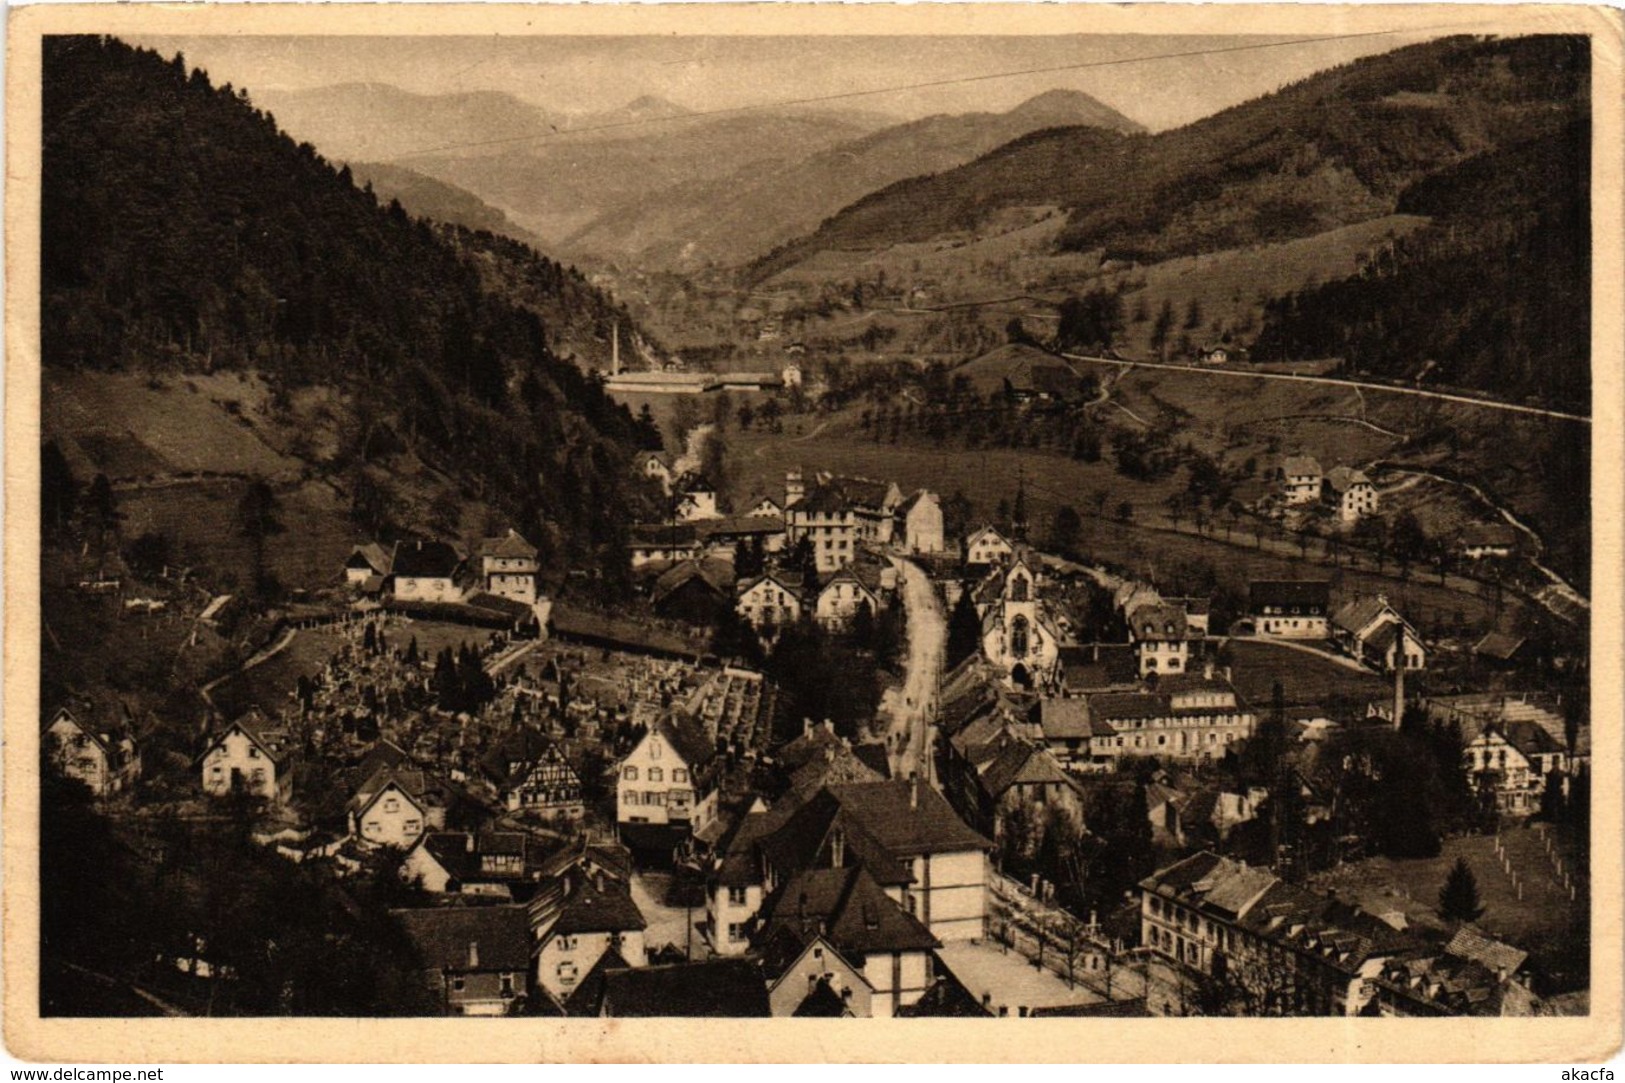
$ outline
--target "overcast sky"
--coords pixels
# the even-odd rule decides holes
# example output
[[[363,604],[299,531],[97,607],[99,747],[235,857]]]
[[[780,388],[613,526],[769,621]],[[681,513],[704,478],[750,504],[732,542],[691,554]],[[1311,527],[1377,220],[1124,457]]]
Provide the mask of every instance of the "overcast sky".
[[[732,108],[850,92],[1103,61],[1133,61],[1092,69],[1039,73],[894,91],[846,99],[841,106],[912,118],[932,113],[1003,109],[1051,88],[1083,90],[1154,130],[1178,126],[1335,64],[1420,40],[1421,35],[1397,35],[1295,45],[1290,38],[1121,35],[1002,37],[568,37],[139,37],[135,40],[169,55],[180,50],[216,82],[257,89],[299,89],[349,82],[382,82],[420,93],[499,89],[555,112],[587,112],[613,109],[643,95],[659,96],[693,111]],[[1165,57],[1195,50],[1265,44],[1269,46],[1204,56]]]

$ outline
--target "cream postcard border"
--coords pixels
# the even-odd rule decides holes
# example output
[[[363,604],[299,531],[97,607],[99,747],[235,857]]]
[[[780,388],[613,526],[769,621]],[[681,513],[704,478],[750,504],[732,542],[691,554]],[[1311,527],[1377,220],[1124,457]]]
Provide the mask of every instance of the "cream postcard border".
[[[13,1056],[35,1061],[183,1063],[290,1062],[1323,1062],[1596,1062],[1619,1048],[1621,1039],[1621,829],[1622,607],[1622,343],[1622,37],[1619,11],[1575,6],[1038,4],[703,4],[532,6],[391,3],[374,5],[200,4],[43,5],[10,11],[7,55],[4,613],[3,961],[5,1042]],[[1402,31],[1475,34],[1586,33],[1593,41],[1593,454],[1592,699],[1594,775],[1591,1016],[1585,1018],[1481,1019],[857,1020],[585,1020],[41,1019],[38,1014],[39,466],[40,429],[39,328],[40,38],[55,33],[398,35],[936,35],[1106,33],[1153,34],[1364,34]]]

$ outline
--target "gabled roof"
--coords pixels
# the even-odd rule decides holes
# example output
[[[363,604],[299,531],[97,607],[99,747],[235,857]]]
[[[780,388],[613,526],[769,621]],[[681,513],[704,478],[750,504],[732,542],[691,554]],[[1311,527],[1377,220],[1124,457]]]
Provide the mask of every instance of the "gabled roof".
[[[1359,470],[1344,466],[1339,466],[1332,469],[1327,475],[1326,480],[1328,485],[1333,491],[1341,493],[1357,486],[1370,486],[1371,482],[1367,476]]]
[[[1133,644],[1111,643],[1082,646],[1064,646],[1059,649],[1059,660],[1063,684],[1073,691],[1103,690],[1108,688],[1138,684],[1138,664]]]
[[[897,905],[864,867],[847,865],[839,868],[806,869],[787,880],[770,909],[763,931],[770,938],[783,928],[804,940],[820,934],[847,958],[857,962],[869,954],[928,951],[940,946],[937,940],[924,925]]]
[[[391,563],[392,573],[398,578],[453,578],[463,562],[463,558],[451,544],[439,541],[412,541],[396,543]]]
[[[897,514],[906,517],[917,506],[925,502],[937,503],[937,497],[935,493],[926,489],[919,489],[909,496],[900,504],[897,510]]]
[[[1329,603],[1330,585],[1328,581],[1254,581],[1249,584],[1249,605],[1251,611],[1256,612],[1263,606],[1298,607],[1320,607],[1323,611]]]
[[[1507,742],[1526,755],[1550,754],[1563,751],[1562,745],[1547,731],[1536,723],[1525,720],[1516,720],[1492,725],[1488,730],[1499,731]]]
[[[712,558],[703,560],[688,560],[677,564],[659,576],[650,592],[653,603],[658,604],[685,585],[692,583],[720,598],[725,598],[731,595],[734,583],[732,562]]]
[[[481,771],[501,788],[521,781],[531,765],[547,757],[555,747],[553,739],[537,730],[526,727],[508,732],[480,759]],[[517,768],[509,768],[517,763]]]
[[[708,736],[703,725],[695,720],[664,715],[657,720],[654,729],[673,749],[690,769],[697,771],[717,755],[715,741]]]
[[[610,878],[584,879],[567,899],[552,931],[560,935],[603,932],[623,932],[646,929],[647,923],[625,884]]]
[[[1525,638],[1499,632],[1489,632],[1474,647],[1474,653],[1486,657],[1505,662],[1513,659],[1525,644]]]
[[[132,728],[126,723],[122,722],[113,727],[97,729],[90,726],[67,706],[61,706],[54,712],[44,728],[47,730],[59,720],[66,720],[107,753],[115,752],[115,744],[122,740],[134,741],[135,735]]]
[[[1287,477],[1313,475],[1317,477],[1322,476],[1322,469],[1317,459],[1311,456],[1301,455],[1295,455],[1286,457],[1283,463],[1282,470]]]
[[[1495,523],[1474,523],[1464,526],[1460,533],[1460,542],[1464,547],[1512,547],[1517,542],[1517,533],[1509,524],[1497,522]]]
[[[416,947],[424,968],[451,972],[496,971],[527,971],[530,964],[530,932],[526,908],[516,906],[481,906],[402,910],[390,911]]]
[[[1052,698],[1039,701],[1039,723],[1045,739],[1058,741],[1071,740],[1087,740],[1096,733],[1087,699],[1081,698]]]
[[[1397,617],[1386,599],[1380,596],[1369,596],[1352,600],[1337,609],[1332,618],[1332,622],[1339,627],[1351,633],[1358,633],[1386,613],[1393,613]]]
[[[1075,781],[1063,771],[1055,759],[1047,750],[1018,739],[1007,742],[993,761],[981,773],[982,788],[992,797],[998,798],[1014,787],[1022,785],[1053,785],[1076,786]]]
[[[1493,972],[1502,973],[1508,976],[1515,974],[1523,965],[1528,956],[1526,952],[1499,941],[1484,936],[1471,928],[1464,926],[1458,930],[1445,949],[1448,955],[1480,963]]]
[[[428,804],[425,798],[426,780],[422,771],[382,765],[372,772],[357,789],[346,806],[346,811],[358,817],[363,816],[371,805],[392,788],[403,795],[422,812],[426,811]]]
[[[759,838],[756,843],[758,849],[782,875],[813,867],[835,866],[837,849],[841,851],[841,864],[865,864],[882,885],[900,885],[912,882],[913,875],[901,868],[902,855],[891,852],[874,837],[863,823],[844,813],[841,804],[827,788],[798,806],[779,827]]]
[[[365,543],[354,547],[346,563],[346,567],[366,567],[380,575],[390,575],[392,560],[391,553],[378,543]]]
[[[790,778],[790,789],[799,799],[810,798],[826,785],[882,781],[888,776],[877,772],[849,747],[839,746],[823,750],[821,754],[808,760],[793,772]]]
[[[1185,609],[1179,605],[1160,601],[1135,606],[1125,616],[1131,634],[1136,640],[1154,642],[1180,642],[1187,638],[1187,617]]]
[[[769,572],[743,582],[737,589],[737,593],[741,596],[748,593],[763,583],[771,583],[799,601],[799,583],[792,578],[776,572]]]
[[[696,526],[700,534],[709,539],[720,535],[733,536],[747,536],[754,535],[765,536],[784,533],[785,527],[782,519],[777,517],[743,515],[700,521]]]
[[[482,539],[478,552],[481,557],[515,559],[534,559],[538,554],[538,549],[516,531],[510,528],[504,536]]]
[[[633,524],[629,529],[629,547],[646,548],[677,548],[688,549],[697,546],[699,541],[698,529],[694,523],[657,524]]]
[[[609,1017],[719,1017],[742,1018],[771,1016],[771,1008],[764,979],[756,965],[746,959],[722,958],[706,961],[620,970],[606,973],[602,1014]]]
[[[961,821],[943,797],[934,787],[915,780],[892,780],[885,782],[834,786],[825,790],[836,798],[844,813],[857,821],[885,847],[900,857],[919,854],[989,849],[992,844]]]
[[[820,598],[841,584],[851,584],[861,589],[878,606],[879,577],[877,568],[874,575],[867,575],[855,564],[849,564],[836,571],[818,592]]]
[[[270,723],[257,707],[250,710],[222,728],[204,747],[204,754],[218,745],[235,729],[239,730],[274,764],[280,765],[291,753],[292,747],[285,732],[273,729]]]
[[[1003,536],[993,525],[984,525],[971,533],[967,538],[966,543],[967,550],[973,545],[989,535],[1008,547],[1012,547],[1010,541]]]

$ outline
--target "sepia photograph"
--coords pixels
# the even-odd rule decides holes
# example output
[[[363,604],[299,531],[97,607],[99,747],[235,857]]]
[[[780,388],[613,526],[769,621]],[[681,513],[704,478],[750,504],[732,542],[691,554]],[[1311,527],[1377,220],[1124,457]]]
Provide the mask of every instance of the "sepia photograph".
[[[1262,9],[1186,21],[1135,8],[960,13],[526,9],[370,19],[200,9],[192,14],[64,9],[11,28],[7,316],[7,1041],[19,1056],[89,1019],[138,1035],[251,1021],[481,1017],[499,1044],[573,1021],[769,1019],[772,1035],[892,1019],[831,1059],[872,1059],[874,1037],[1001,1033],[994,1059],[1104,1054],[1022,1050],[1022,1019],[1083,1034],[1213,1033],[1240,1020],[1466,1019],[1618,1044],[1618,30],[1610,15]],[[1478,1059],[1510,1045],[1412,1047],[1415,1059]]]

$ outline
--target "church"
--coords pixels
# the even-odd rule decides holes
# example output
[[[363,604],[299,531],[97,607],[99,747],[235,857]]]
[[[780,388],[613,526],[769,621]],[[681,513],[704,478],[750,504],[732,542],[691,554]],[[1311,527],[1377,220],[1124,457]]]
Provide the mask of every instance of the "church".
[[[1048,687],[1053,681],[1058,667],[1060,637],[1037,593],[1037,577],[1029,550],[1019,547],[1008,564],[990,573],[978,598],[982,622],[982,651],[1010,687],[1024,689]]]

